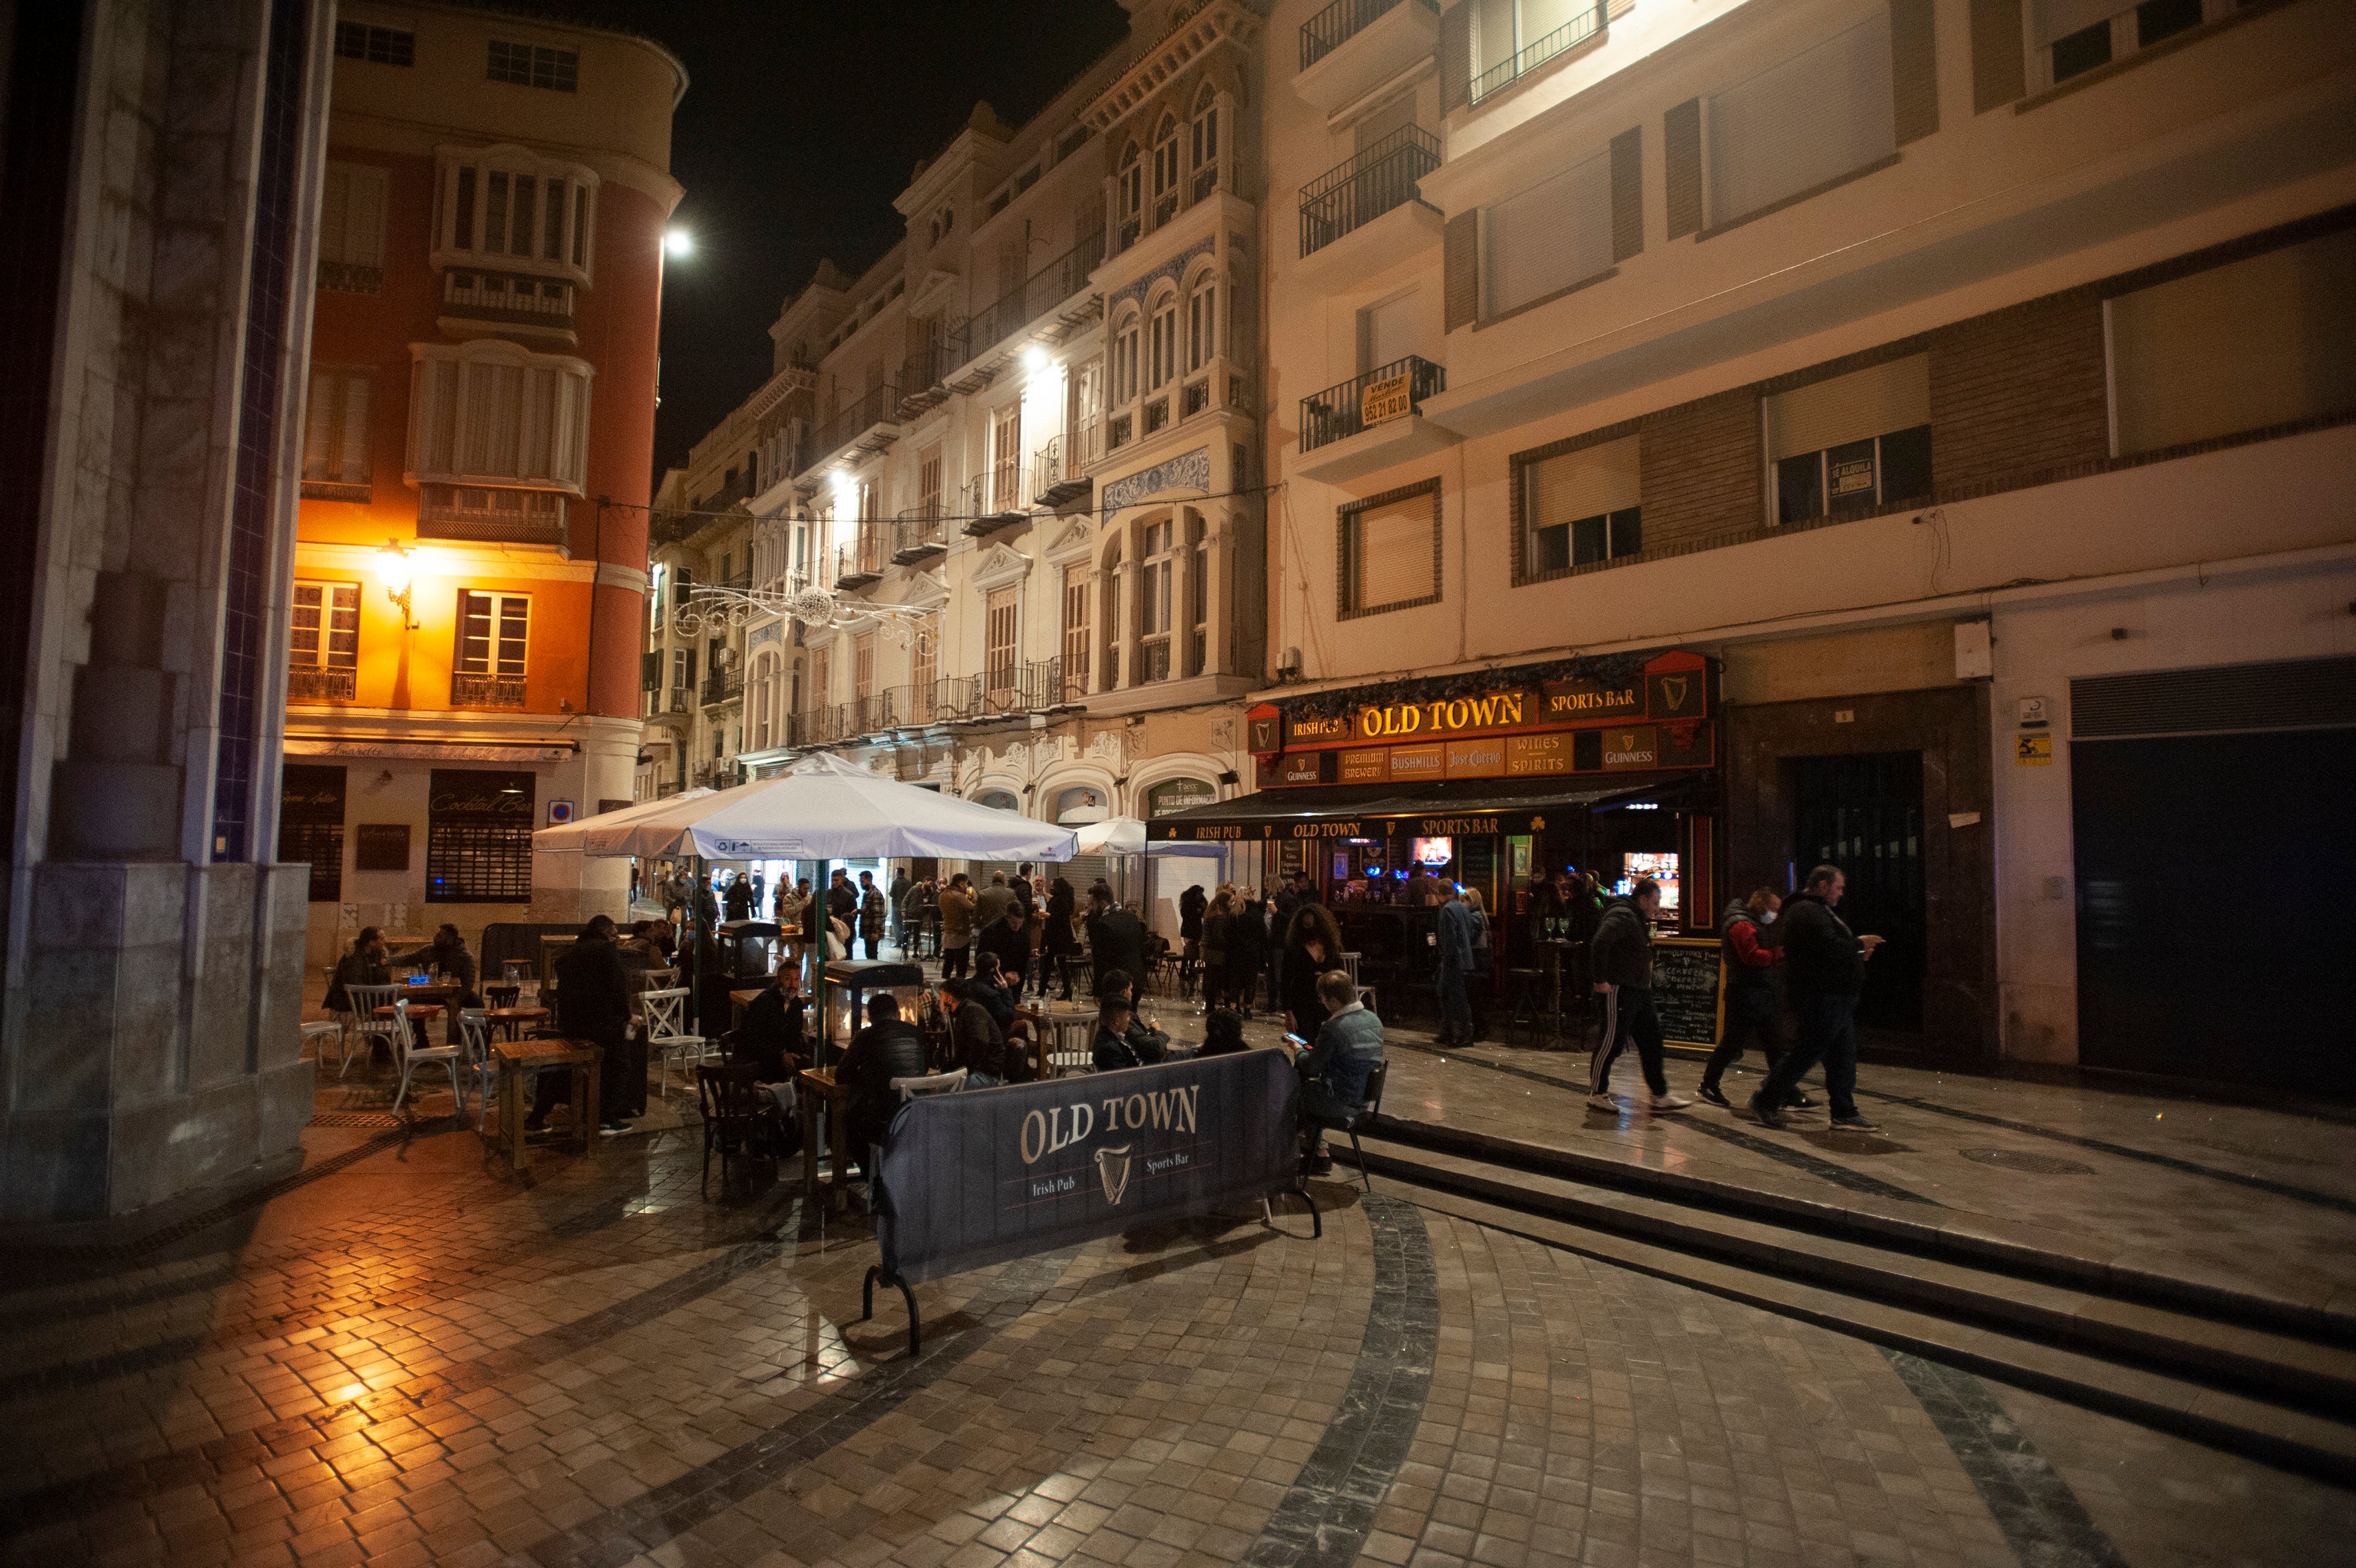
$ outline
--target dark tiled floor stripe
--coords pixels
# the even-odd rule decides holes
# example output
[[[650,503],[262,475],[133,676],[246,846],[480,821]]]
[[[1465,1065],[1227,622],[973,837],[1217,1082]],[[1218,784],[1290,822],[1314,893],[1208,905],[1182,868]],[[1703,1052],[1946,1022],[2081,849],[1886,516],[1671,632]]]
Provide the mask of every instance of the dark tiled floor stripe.
[[[98,1315],[123,1312],[180,1296],[234,1285],[238,1276],[238,1264],[226,1262],[208,1269],[118,1289],[102,1289],[30,1305],[0,1305],[0,1332],[69,1321],[80,1321]]]
[[[548,1568],[618,1568],[760,1493],[860,1432],[945,1377],[1034,1305],[1058,1280],[1075,1251],[1066,1250],[1008,1264],[963,1312],[974,1321],[930,1342],[920,1359],[899,1357],[822,1394],[815,1402],[771,1429],[664,1485],[534,1544],[525,1555],[509,1561]],[[892,1292],[879,1289],[879,1315],[896,1317]]]
[[[783,1255],[787,1242],[766,1239],[735,1244],[728,1251],[621,1302],[441,1372],[403,1380],[342,1405],[230,1434],[196,1446],[0,1498],[0,1540],[188,1484],[213,1486],[230,1468],[250,1465],[386,1420],[413,1418],[508,1378],[584,1349],[701,1298]]]
[[[1878,1196],[1899,1201],[1939,1207],[1935,1200],[1790,1146],[1699,1117],[1681,1122],[1762,1156],[1861,1195]],[[1544,1084],[1585,1098],[1586,1079],[1571,1080],[1524,1068],[1443,1051],[1416,1042],[1393,1040],[1391,1046],[1441,1057],[1445,1062],[1462,1064]]]
[[[2356,1200],[2259,1176],[2228,1171],[2169,1155],[2014,1120],[1960,1109],[1917,1098],[1861,1090],[1881,1101],[1961,1120],[2000,1128],[2072,1145],[2120,1158],[2142,1162],[2185,1174],[2235,1185],[2340,1212],[2356,1214]]]
[[[1880,1351],[1929,1414],[1991,1513],[2024,1568],[2127,1568],[2123,1558],[2067,1484],[1975,1376],[1913,1355],[1884,1348]]]
[[[1436,1358],[1440,1316],[1435,1265],[1421,1212],[1401,1200],[1377,1196],[1361,1200],[1372,1233],[1375,1273],[1373,1297],[1362,1345],[1340,1406],[1320,1442],[1242,1562],[1254,1568],[1343,1568],[1357,1560],[1378,1507],[1414,1441],[1423,1413]]]
[[[201,1352],[206,1346],[202,1338],[194,1337],[162,1340],[136,1349],[119,1351],[87,1359],[48,1366],[0,1379],[0,1404],[46,1393],[77,1390],[188,1359]]]

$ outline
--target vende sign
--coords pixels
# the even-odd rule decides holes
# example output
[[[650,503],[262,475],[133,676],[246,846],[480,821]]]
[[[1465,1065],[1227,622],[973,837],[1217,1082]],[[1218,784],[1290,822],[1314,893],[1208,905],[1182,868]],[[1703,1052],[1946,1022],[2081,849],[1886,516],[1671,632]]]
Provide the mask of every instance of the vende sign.
[[[918,1099],[895,1112],[883,1150],[877,1232],[884,1274],[910,1284],[1164,1220],[1251,1202],[1293,1187],[1298,1166],[1292,1108],[1298,1076],[1284,1051],[1264,1048],[1190,1061]]]

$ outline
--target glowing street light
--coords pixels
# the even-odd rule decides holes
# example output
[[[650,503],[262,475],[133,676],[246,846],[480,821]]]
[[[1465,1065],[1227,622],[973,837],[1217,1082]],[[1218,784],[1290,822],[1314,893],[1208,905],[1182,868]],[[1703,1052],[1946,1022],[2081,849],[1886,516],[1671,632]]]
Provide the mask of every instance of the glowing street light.
[[[1044,347],[1034,343],[1024,349],[1022,359],[1025,370],[1032,373],[1036,374],[1047,369],[1050,363],[1050,357]]]
[[[389,541],[378,554],[377,574],[388,595],[388,598],[402,610],[404,630],[419,629],[413,619],[412,585],[413,570],[409,550],[396,539]]]
[[[691,253],[694,241],[689,231],[681,228],[672,227],[666,231],[663,242],[665,252],[674,257],[685,257]]]

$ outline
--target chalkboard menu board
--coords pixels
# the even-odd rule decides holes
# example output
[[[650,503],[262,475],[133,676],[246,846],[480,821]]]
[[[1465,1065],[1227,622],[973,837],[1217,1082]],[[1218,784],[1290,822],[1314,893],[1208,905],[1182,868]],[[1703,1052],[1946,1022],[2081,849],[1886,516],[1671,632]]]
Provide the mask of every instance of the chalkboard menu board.
[[[1654,1000],[1665,1040],[1687,1045],[1714,1046],[1719,1036],[1720,962],[1719,944],[1716,939],[1655,939],[1653,949]]]

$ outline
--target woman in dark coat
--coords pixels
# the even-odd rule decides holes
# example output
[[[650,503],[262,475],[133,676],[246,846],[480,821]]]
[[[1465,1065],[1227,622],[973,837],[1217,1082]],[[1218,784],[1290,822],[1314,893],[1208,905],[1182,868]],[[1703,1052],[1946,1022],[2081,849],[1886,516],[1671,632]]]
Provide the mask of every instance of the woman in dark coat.
[[[1295,914],[1287,940],[1283,967],[1284,980],[1282,1003],[1288,1032],[1312,1042],[1329,1014],[1317,993],[1317,981],[1323,973],[1340,967],[1343,940],[1333,913],[1322,903],[1305,902]]]
[[[1226,972],[1229,1004],[1239,1008],[1245,1020],[1250,1017],[1262,971],[1267,967],[1267,934],[1263,901],[1255,894],[1248,892],[1239,897],[1237,911],[1226,938]]]
[[[1054,878],[1047,902],[1044,949],[1048,961],[1040,965],[1040,996],[1046,994],[1051,968],[1061,981],[1060,1001],[1070,1002],[1074,999],[1070,965],[1081,948],[1073,926],[1076,897],[1068,880],[1060,875]]]

